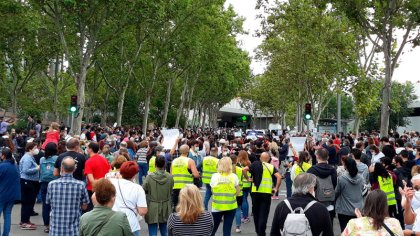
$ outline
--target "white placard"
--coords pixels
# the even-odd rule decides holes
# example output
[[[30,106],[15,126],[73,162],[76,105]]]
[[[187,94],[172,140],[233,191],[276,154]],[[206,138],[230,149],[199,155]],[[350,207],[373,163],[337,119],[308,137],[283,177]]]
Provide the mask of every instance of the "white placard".
[[[166,130],[161,130],[161,134],[163,135],[163,141],[162,146],[166,149],[171,150],[173,147],[176,141],[179,137],[179,130],[177,129],[168,129]]]
[[[240,132],[234,132],[234,136],[237,137],[241,137],[242,136],[242,132],[238,131]]]
[[[290,140],[290,142],[297,153],[304,150],[304,145],[306,141],[306,137],[291,137]],[[289,151],[288,156],[293,156],[293,154],[291,148],[289,148]]]

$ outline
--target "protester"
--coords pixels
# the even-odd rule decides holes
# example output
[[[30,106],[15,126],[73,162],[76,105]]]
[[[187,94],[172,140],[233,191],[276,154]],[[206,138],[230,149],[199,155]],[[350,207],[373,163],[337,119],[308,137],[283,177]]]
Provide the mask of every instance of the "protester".
[[[385,155],[381,152],[377,146],[373,144],[374,145],[370,145],[370,152],[372,153],[372,157],[371,160],[372,164],[379,163],[380,163],[380,159],[383,157],[385,157]]]
[[[42,215],[45,227],[44,232],[49,233],[49,226],[51,206],[45,202],[48,200],[46,199],[48,187],[49,183],[58,178],[54,174],[54,166],[57,159],[58,158],[57,153],[57,146],[54,142],[49,142],[45,147],[45,157],[42,157],[40,161],[40,179],[42,202]]]
[[[161,236],[167,236],[167,223],[169,216],[172,212],[171,195],[174,183],[173,177],[165,171],[165,157],[161,156],[158,156],[155,161],[156,167],[156,171],[147,176],[143,184],[143,188],[146,194],[146,196],[148,211],[145,217],[145,220],[148,225],[149,236],[158,236],[158,228]]]
[[[351,152],[354,159],[356,161],[358,172],[363,178],[364,180],[364,184],[367,185],[369,184],[369,173],[368,166],[364,163],[361,160],[362,153],[359,149],[355,148],[351,150]]]
[[[90,142],[87,148],[87,153],[89,157],[86,161],[84,173],[86,175],[87,179],[87,188],[89,195],[90,199],[92,199],[93,191],[92,192],[93,183],[97,180],[105,177],[105,176],[111,169],[111,168],[107,160],[102,156],[98,154],[99,150],[99,145],[95,142]],[[87,210],[89,211],[93,209],[93,208],[92,200]]]
[[[1,153],[0,172],[0,217],[3,213],[4,224],[3,222],[3,236],[8,236],[10,232],[11,225],[12,211],[15,201],[21,199],[21,193],[19,177],[19,173],[16,167],[12,152],[9,148],[3,148]],[[0,233],[1,235],[1,228]]]
[[[208,156],[204,157],[203,162],[203,167],[202,182],[206,185],[206,189],[204,201],[204,207],[207,212],[208,209],[208,203],[212,195],[212,189],[211,191],[210,181],[213,174],[217,173],[217,167],[219,160],[217,157],[217,148],[213,146],[210,150],[210,156]]]
[[[108,172],[105,176],[104,178],[109,179],[118,178],[122,178],[121,174],[120,173],[120,169],[123,164],[123,163],[127,162],[127,160],[124,156],[120,155],[119,156],[115,158],[111,164],[112,171]]]
[[[176,213],[172,213],[169,217],[168,222],[168,236],[181,236],[192,235],[209,236],[212,234],[214,225],[213,222],[212,214],[204,210],[203,202],[200,191],[195,185],[191,184],[187,184],[179,191],[179,203],[176,208]]]
[[[70,138],[66,143],[66,145],[67,151],[59,155],[55,163],[54,168],[54,175],[56,176],[60,176],[60,173],[61,163],[64,158],[69,156],[73,158],[77,164],[76,167],[75,171],[73,173],[73,177],[78,180],[83,181],[85,180],[84,173],[83,173],[85,166],[86,159],[84,155],[79,152],[80,151],[79,140],[75,138]]]
[[[200,176],[195,165],[194,161],[188,157],[189,149],[188,145],[182,145],[179,149],[181,156],[175,159],[172,163],[171,169],[171,173],[174,178],[174,184],[172,197],[172,201],[174,208],[178,205],[178,198],[180,190],[187,184],[193,184],[193,178],[197,178]]]
[[[49,129],[46,133],[46,138],[42,146],[42,149],[45,150],[46,145],[51,142],[55,143],[57,146],[60,139],[60,131],[59,124],[55,122],[52,122],[49,128]]]
[[[385,193],[381,190],[374,190],[367,195],[364,205],[363,214],[357,207],[355,210],[355,215],[358,217],[350,220],[347,225],[342,234],[342,236],[363,235],[403,235],[403,232],[398,220],[393,218],[390,218],[388,214],[387,197]]]
[[[291,170],[291,177],[292,181],[301,173],[305,173],[311,166],[311,164],[309,163],[311,160],[309,153],[305,151],[301,151],[303,152],[299,152],[299,157],[298,161],[294,164]]]
[[[138,173],[138,166],[136,162],[132,161],[128,161],[123,163],[120,169],[120,173],[122,178],[116,178],[110,179],[111,183],[115,186],[116,190],[116,198],[112,209],[115,211],[120,211],[126,214],[132,231],[135,236],[140,236],[140,226],[138,218],[146,215],[147,211],[146,195],[142,187],[139,185],[133,182],[136,174]]]
[[[214,224],[213,232],[212,235],[216,235],[215,234],[223,217],[223,236],[231,236],[231,230],[237,207],[238,207],[236,198],[239,194],[240,190],[239,185],[239,181],[237,175],[232,173],[232,160],[228,157],[224,157],[218,162],[217,169],[218,173],[213,174],[210,183],[213,192],[212,213]]]
[[[36,143],[32,142],[27,143],[25,150],[26,152],[20,161],[19,167],[20,171],[20,175],[21,195],[22,196],[21,203],[21,230],[34,230],[37,228],[36,225],[30,222],[30,218],[32,214],[39,188],[39,170],[40,168],[35,161],[34,156],[38,154],[39,150]]]
[[[148,174],[152,173],[156,171],[156,164],[155,166],[156,157],[160,155],[164,148],[163,146],[156,146],[154,149],[154,155],[150,158],[149,163],[148,170]]]
[[[148,149],[148,144],[146,140],[145,140],[141,142],[140,143],[140,147],[137,151],[136,154],[137,162],[139,166],[139,172],[138,176],[139,180],[139,184],[142,185],[143,183],[143,177],[146,177],[148,172],[148,165],[146,157]]]
[[[131,230],[129,222],[125,213],[118,211],[113,211],[112,209],[114,205],[116,197],[116,190],[113,184],[109,180],[103,179],[99,179],[93,185],[94,194],[91,196],[95,206],[93,210],[83,215],[80,219],[79,235],[82,236],[107,235],[111,236],[132,236],[133,234]]]
[[[336,169],[332,166],[328,164],[328,150],[321,148],[316,151],[317,164],[308,169],[307,173],[313,173],[317,178],[317,183],[316,196],[319,202],[323,204],[328,210],[330,214],[331,222],[333,222],[335,215],[335,189],[337,185],[337,174]]]
[[[281,179],[280,175],[273,165],[267,163],[270,157],[268,153],[264,152],[261,155],[259,160],[251,164],[251,166],[243,168],[244,176],[249,180],[247,173],[250,172],[253,177],[252,194],[252,210],[254,217],[254,223],[256,232],[258,236],[265,236],[266,226],[271,204],[271,198],[272,194],[278,191],[281,183]],[[277,178],[277,184],[273,189],[273,177]]]
[[[248,196],[250,195],[251,189],[252,181],[248,180],[247,178],[243,177],[243,189],[242,187],[243,196],[241,210],[242,208],[242,220],[241,218],[242,223],[248,223],[250,222],[249,217],[249,209]],[[244,150],[240,150],[238,154],[238,161],[242,169],[251,165],[251,163],[248,157],[248,153]],[[249,174],[249,177],[252,178],[252,174]]]
[[[355,208],[363,209],[363,198],[362,193],[365,181],[362,176],[359,175],[356,163],[352,158],[348,157],[343,162],[346,172],[338,178],[337,185],[335,189],[336,203],[336,213],[337,213],[341,231],[343,231],[347,224],[350,219],[356,218],[356,215],[353,213]]]
[[[46,204],[50,204],[51,208],[49,235],[71,236],[78,235],[79,229],[79,221],[81,214],[81,210],[85,210],[88,206],[89,202],[89,198],[86,189],[85,183],[74,178],[73,173],[76,168],[76,162],[72,157],[68,156],[63,159],[61,163],[61,178],[51,181],[48,185],[46,200]]]
[[[315,175],[307,173],[302,173],[296,177],[293,183],[294,187],[293,197],[287,198],[287,204],[286,200],[279,203],[276,208],[272,223],[271,236],[281,236],[285,226],[284,224],[289,213],[298,208],[306,209],[305,214],[309,222],[312,235],[317,235],[332,236],[334,235],[329,213],[323,204],[316,202],[315,193],[315,189],[317,180]],[[310,203],[314,204],[308,207]]]
[[[240,234],[241,230],[241,217],[243,197],[243,190],[242,192],[243,186],[243,178],[244,180],[242,168],[238,164],[238,159],[236,155],[231,153],[230,157],[232,161],[232,171],[234,175],[235,173],[237,177],[239,182],[239,194],[236,196],[237,206],[235,213],[236,227],[235,232]]]

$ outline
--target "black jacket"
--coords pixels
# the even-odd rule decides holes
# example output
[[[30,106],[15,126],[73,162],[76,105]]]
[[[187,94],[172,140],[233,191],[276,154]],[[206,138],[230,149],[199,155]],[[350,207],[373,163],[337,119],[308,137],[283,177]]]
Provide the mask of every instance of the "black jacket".
[[[308,169],[307,173],[311,173],[318,177],[323,178],[323,179],[326,178],[331,175],[332,183],[334,187],[335,188],[337,184],[337,173],[336,169],[332,166],[326,163],[319,163],[313,166]]]
[[[330,215],[328,211],[325,206],[320,203],[316,203],[304,213],[305,214],[309,222],[311,229],[313,235],[320,235],[329,236],[333,236],[333,230],[332,223],[330,219]],[[288,214],[290,213],[290,210],[282,200],[277,206],[275,211],[270,236],[279,236],[281,235],[280,231],[283,230],[284,223]],[[292,209],[299,207],[305,208],[307,204],[313,200],[316,200],[312,195],[308,194],[304,195],[300,194],[295,194],[290,198],[288,199],[291,205]]]

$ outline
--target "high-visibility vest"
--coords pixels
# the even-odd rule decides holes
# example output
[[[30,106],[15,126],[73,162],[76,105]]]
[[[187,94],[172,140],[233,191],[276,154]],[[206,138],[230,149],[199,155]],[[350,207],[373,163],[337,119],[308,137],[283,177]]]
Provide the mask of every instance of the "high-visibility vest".
[[[188,163],[190,159],[187,157],[181,157],[183,156],[176,158],[172,163],[172,174],[174,181],[174,185],[173,189],[181,189],[187,184],[192,184],[193,182],[193,178],[192,174],[189,173],[188,168]]]
[[[238,196],[243,196],[243,190],[242,192],[243,184],[243,179],[242,168],[241,168],[237,166],[236,167],[236,174],[238,178],[239,182],[240,191]]]
[[[256,187],[254,183],[252,187],[252,192],[254,192],[272,194],[273,183],[272,179],[272,175],[274,170],[274,166],[268,163],[264,162],[262,162],[263,168],[263,173],[261,182],[258,189]]]
[[[298,163],[295,169],[295,176],[297,176],[301,173],[303,173],[307,172],[307,171],[311,166],[311,164],[304,162],[302,164],[302,168]]]
[[[205,184],[209,184],[212,176],[215,173],[217,173],[217,166],[219,159],[215,158],[217,157],[208,156],[203,159],[203,165],[202,182]]]
[[[396,205],[396,201],[394,189],[392,176],[390,174],[388,178],[384,178],[380,176],[378,176],[379,188],[383,191],[384,191],[387,196],[387,202],[388,206],[392,205]]]
[[[250,188],[252,184],[252,181],[248,181],[248,179],[244,178],[242,180],[243,184],[242,187],[245,188]],[[252,176],[250,172],[248,172],[248,177],[251,178],[252,178]],[[242,169],[242,166],[241,167]]]
[[[149,161],[149,168],[148,172],[149,174],[155,172],[156,170],[155,164],[156,160],[156,156],[153,156]]]
[[[237,208],[236,192],[235,183],[235,178],[234,174],[229,174],[231,175],[221,175],[217,181],[217,184],[214,186],[212,186],[213,200],[212,205],[213,209],[217,210],[218,211],[225,211],[232,210]]]

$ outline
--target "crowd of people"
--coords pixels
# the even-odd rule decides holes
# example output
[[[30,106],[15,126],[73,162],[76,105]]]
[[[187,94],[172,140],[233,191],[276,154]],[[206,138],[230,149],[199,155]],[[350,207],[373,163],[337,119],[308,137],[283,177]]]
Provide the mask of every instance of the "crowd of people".
[[[3,235],[9,235],[12,209],[16,201],[21,203],[20,226],[21,230],[33,230],[39,227],[31,222],[31,217],[39,214],[33,210],[35,203],[41,200],[44,232],[53,235],[141,235],[140,221],[144,220],[148,226],[149,235],[203,235],[214,235],[222,222],[222,235],[230,236],[232,231],[240,233],[242,224],[249,224],[253,218],[256,236],[266,236],[267,223],[272,201],[280,200],[279,189],[282,182],[286,184],[286,199],[279,201],[274,213],[270,235],[305,235],[310,232],[314,235],[333,235],[333,221],[337,217],[342,235],[420,235],[420,141],[418,132],[400,134],[394,133],[379,138],[378,133],[344,134],[298,134],[306,138],[303,150],[296,150],[287,131],[281,133],[269,132],[261,136],[248,137],[237,134],[236,129],[194,129],[182,130],[171,148],[162,146],[164,138],[159,128],[144,132],[134,127],[101,127],[94,125],[83,125],[81,135],[67,134],[65,128],[54,122],[43,132],[34,131],[35,125],[21,131],[10,129],[2,130],[0,141],[1,160],[0,169],[0,211],[4,218]],[[205,191],[204,198],[200,192],[200,188]]]

